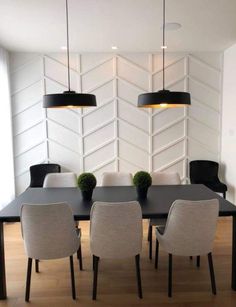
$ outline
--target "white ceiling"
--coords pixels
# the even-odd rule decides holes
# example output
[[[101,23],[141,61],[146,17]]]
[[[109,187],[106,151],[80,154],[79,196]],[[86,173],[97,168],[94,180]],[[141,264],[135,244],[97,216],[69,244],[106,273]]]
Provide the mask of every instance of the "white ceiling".
[[[82,52],[104,52],[111,51],[112,44],[118,46],[118,51],[133,52],[159,51],[161,43],[162,0],[69,0],[69,5],[71,50]],[[166,22],[177,22],[182,24],[182,28],[176,31],[167,32],[167,43],[169,51],[222,51],[236,42],[236,0],[166,0]],[[65,45],[65,0],[0,0],[0,44],[10,50],[19,51],[58,52],[61,46]]]

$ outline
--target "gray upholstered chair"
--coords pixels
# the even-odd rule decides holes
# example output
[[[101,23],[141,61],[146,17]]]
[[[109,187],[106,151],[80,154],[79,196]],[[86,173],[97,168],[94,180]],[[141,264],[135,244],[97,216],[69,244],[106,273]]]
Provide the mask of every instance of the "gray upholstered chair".
[[[152,185],[177,185],[181,184],[181,180],[179,174],[176,172],[153,172],[152,174],[151,172],[152,181]],[[166,218],[153,218],[149,220],[148,236],[149,246],[149,259],[152,259],[152,226],[164,226],[166,223]]]
[[[77,187],[77,177],[75,173],[71,172],[65,172],[63,173],[51,173],[47,174],[44,180],[43,187],[46,188],[59,188],[64,187],[66,188]],[[77,254],[77,257],[79,261],[81,271],[83,269],[82,258],[82,248],[80,248]],[[76,226],[80,232],[80,236],[82,235],[81,228],[79,228],[79,221],[75,221]],[[36,259],[36,273],[38,270],[38,262]]]
[[[93,266],[94,270],[93,285],[93,299],[96,300],[97,290],[97,285],[98,267],[99,259],[109,259],[135,257],[138,289],[139,298],[142,298],[141,276],[140,271],[140,255],[142,248],[142,213],[140,205],[137,201],[132,201],[130,202],[114,203],[96,202],[93,204],[90,215],[90,246],[93,257]]]
[[[76,175],[72,172],[66,172],[64,173],[53,173],[47,174],[44,180],[43,187],[47,188],[68,187],[77,187],[77,179]]]
[[[28,257],[27,276],[26,282],[25,301],[29,301],[32,265],[32,259],[43,259],[41,260],[55,259],[69,257],[70,262],[72,293],[73,299],[76,299],[75,283],[74,276],[73,254],[77,252],[80,248],[80,237],[76,231],[72,212],[70,206],[66,203],[58,203],[54,204],[22,204],[21,215],[22,236],[23,236],[26,253]],[[61,226],[59,227],[55,227],[55,220]]]
[[[165,229],[161,226],[156,228],[156,245],[155,266],[157,269],[158,263],[158,259],[159,243],[169,255],[168,291],[168,296],[172,297],[172,255],[183,256],[190,256],[207,255],[209,264],[210,275],[211,279],[212,293],[216,295],[216,288],[213,263],[212,258],[212,250],[216,229],[217,219],[219,212],[219,202],[216,198],[211,200],[194,201],[180,200],[176,200],[172,205],[169,212]]]
[[[121,172],[104,172],[102,178],[102,186],[132,186],[133,184],[133,180],[132,175],[131,173]]]

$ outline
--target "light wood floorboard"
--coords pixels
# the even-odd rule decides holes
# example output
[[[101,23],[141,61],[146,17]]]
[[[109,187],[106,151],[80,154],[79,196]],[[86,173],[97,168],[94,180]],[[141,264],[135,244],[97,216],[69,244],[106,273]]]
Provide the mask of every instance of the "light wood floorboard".
[[[167,270],[168,258],[165,252],[160,249],[159,271],[154,270],[154,261],[150,262],[148,258],[147,225],[147,221],[144,221],[144,230],[143,251],[141,257],[141,268],[144,298],[140,300],[137,295],[135,268],[133,259],[113,261],[101,260],[98,281],[98,298],[96,302],[92,301],[91,296],[92,279],[91,258],[89,247],[89,222],[79,222],[82,229],[82,242],[84,271],[80,272],[76,258],[74,256],[77,297],[76,301],[72,301],[71,294],[69,264],[69,259],[64,259],[52,261],[40,261],[40,274],[32,273],[31,300],[28,305],[24,301],[26,266],[26,258],[20,231],[20,223],[5,224],[5,245],[8,301],[0,301],[0,306],[10,306],[14,307],[25,306],[80,306],[86,307],[95,306],[99,307],[126,306],[134,307],[139,306],[151,307],[155,306],[160,307],[164,306],[181,307],[230,307],[236,306],[236,292],[232,291],[230,287],[231,253],[231,218],[220,218],[218,223],[217,232],[213,253],[218,294],[214,297],[211,293],[210,281],[207,261],[207,257],[201,257],[201,269],[196,268],[195,258],[192,262],[187,257],[173,257],[173,298],[167,298]]]

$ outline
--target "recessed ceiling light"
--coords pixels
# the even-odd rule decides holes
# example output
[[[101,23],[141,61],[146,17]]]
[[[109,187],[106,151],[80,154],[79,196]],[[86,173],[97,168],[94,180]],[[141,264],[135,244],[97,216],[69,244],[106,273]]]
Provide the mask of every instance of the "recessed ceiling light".
[[[170,31],[174,31],[179,29],[183,26],[179,23],[171,22],[167,22],[169,23],[165,23],[165,30]],[[163,29],[163,26],[161,26],[160,29]]]
[[[60,49],[63,50],[67,50],[67,46],[61,46]]]
[[[113,50],[117,50],[119,48],[116,46],[112,46],[111,49]]]

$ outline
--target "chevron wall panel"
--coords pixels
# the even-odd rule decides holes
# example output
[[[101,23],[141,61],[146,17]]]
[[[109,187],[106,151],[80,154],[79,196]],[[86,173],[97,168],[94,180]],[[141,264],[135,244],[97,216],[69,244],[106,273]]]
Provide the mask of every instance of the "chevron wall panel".
[[[42,97],[44,93],[53,93],[65,90],[67,82],[66,59],[65,54],[61,53],[47,54],[11,53],[11,86],[16,186],[17,193],[21,192],[29,185],[29,174],[28,170],[30,165],[43,162],[56,162],[62,165],[63,170],[72,171],[78,174],[84,171],[94,172],[100,185],[101,176],[104,171],[129,171],[133,173],[141,169],[151,171],[159,170],[176,171],[180,173],[183,182],[188,181],[188,162],[193,159],[207,159],[220,160],[221,79],[222,54],[212,52],[191,54],[185,53],[168,53],[166,60],[166,88],[173,90],[186,90],[191,92],[192,98],[192,106],[187,108],[165,109],[150,110],[137,108],[137,98],[140,93],[159,90],[162,86],[162,54],[135,53],[131,54],[72,54],[71,61],[71,83],[74,90],[96,94],[98,104],[97,108],[80,110],[48,110],[42,109]]]

